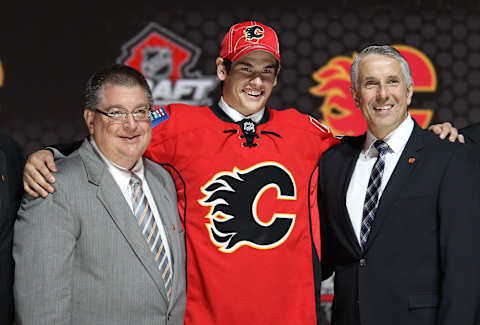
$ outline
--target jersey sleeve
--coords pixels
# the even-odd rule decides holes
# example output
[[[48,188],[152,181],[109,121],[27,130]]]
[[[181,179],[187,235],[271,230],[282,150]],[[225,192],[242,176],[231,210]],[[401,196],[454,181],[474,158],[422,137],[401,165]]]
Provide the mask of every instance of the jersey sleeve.
[[[152,126],[152,137],[150,143],[145,152],[144,156],[159,164],[169,164],[173,161],[175,153],[175,146],[174,142],[175,134],[175,120],[172,116],[172,111],[174,111],[173,105],[169,105],[167,106],[161,106],[153,108],[150,114]]]
[[[311,116],[308,116],[309,120],[309,127],[314,133],[318,134],[320,140],[320,149],[322,153],[327,150],[331,147],[340,143],[341,140],[332,134],[330,128],[316,119]]]

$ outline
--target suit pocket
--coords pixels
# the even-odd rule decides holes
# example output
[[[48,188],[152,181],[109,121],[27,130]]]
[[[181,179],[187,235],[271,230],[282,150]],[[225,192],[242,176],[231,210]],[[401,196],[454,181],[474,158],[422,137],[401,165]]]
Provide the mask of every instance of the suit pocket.
[[[417,295],[413,295],[408,297],[408,303],[409,309],[428,308],[435,308],[439,306],[440,300],[439,296],[436,294],[419,294]]]

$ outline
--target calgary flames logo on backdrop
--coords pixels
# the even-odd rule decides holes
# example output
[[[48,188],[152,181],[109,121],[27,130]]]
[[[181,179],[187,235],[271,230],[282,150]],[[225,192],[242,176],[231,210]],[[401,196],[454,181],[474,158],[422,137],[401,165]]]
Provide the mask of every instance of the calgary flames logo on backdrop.
[[[202,51],[196,46],[155,23],[150,23],[146,28],[122,46],[122,53],[117,62],[131,66],[142,72],[148,81],[152,89],[152,94],[156,105],[166,105],[173,102],[197,105],[210,105],[213,101],[208,96],[210,91],[215,88],[218,82],[216,76],[204,76],[198,71],[192,71]]]
[[[326,97],[320,109],[323,115],[323,122],[329,126],[334,134],[349,135],[359,135],[365,132],[367,126],[361,112],[355,105],[350,92],[350,70],[355,54],[352,58],[348,57],[340,56],[331,59],[328,63],[313,74],[313,79],[320,84],[310,89],[310,93],[316,96]],[[395,47],[405,58],[411,67],[414,86],[414,92],[435,92],[437,84],[436,72],[431,62],[423,53],[412,47],[404,45],[396,45]],[[421,127],[427,127],[429,124],[433,115],[432,109],[409,108],[409,112]]]
[[[296,189],[294,180],[290,172],[284,167],[274,162],[266,162],[252,166],[244,171],[235,167],[232,172],[222,172],[217,174],[201,189],[205,197],[199,201],[200,205],[211,207],[207,217],[210,221],[206,225],[212,242],[223,252],[230,253],[244,245],[259,249],[270,249],[281,245],[289,236],[295,223],[296,214],[279,213],[276,204],[277,200],[296,200]],[[266,201],[265,205],[273,206],[273,216],[260,215],[262,200]],[[267,194],[270,190],[276,194],[274,198],[271,192]]]

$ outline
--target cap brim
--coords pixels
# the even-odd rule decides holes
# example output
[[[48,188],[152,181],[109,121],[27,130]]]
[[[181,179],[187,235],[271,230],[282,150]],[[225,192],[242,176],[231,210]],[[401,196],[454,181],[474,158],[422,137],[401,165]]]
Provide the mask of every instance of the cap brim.
[[[247,54],[252,52],[255,51],[263,51],[268,53],[275,57],[279,62],[281,61],[280,56],[275,53],[271,48],[261,45],[258,45],[254,46],[246,47],[235,54],[231,59],[232,63],[233,62],[239,59]]]

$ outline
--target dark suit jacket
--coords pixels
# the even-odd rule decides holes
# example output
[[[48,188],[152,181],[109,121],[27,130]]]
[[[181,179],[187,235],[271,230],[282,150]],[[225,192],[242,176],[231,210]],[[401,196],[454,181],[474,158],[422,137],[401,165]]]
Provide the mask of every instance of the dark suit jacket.
[[[467,143],[480,144],[480,123],[476,123],[466,127],[459,130],[459,132],[465,136],[466,140]]]
[[[324,279],[335,271],[335,295],[332,310],[332,324],[337,325],[421,325],[465,325],[480,324],[480,197],[478,189],[479,171],[471,158],[468,146],[441,140],[431,133],[423,130],[415,124],[412,134],[381,197],[373,227],[363,252],[353,230],[345,202],[348,185],[365,137],[345,138],[342,143],[325,153],[320,162],[319,183],[319,202],[321,211],[322,241],[322,268]]]
[[[7,135],[0,133],[0,324],[11,324],[13,321],[13,298],[12,294],[13,274],[13,262],[11,253],[12,249],[13,225],[23,190],[22,181],[22,177],[24,161],[24,157],[18,144]]]

